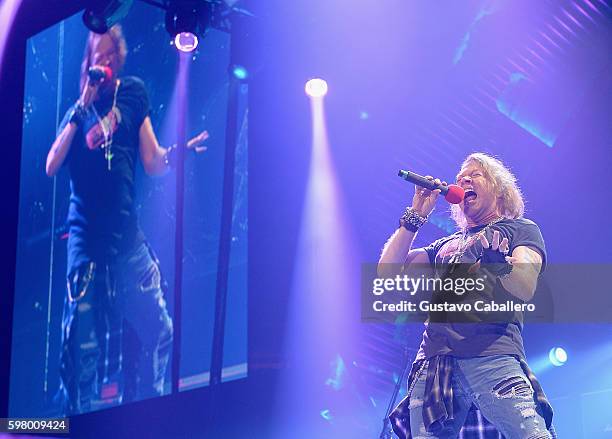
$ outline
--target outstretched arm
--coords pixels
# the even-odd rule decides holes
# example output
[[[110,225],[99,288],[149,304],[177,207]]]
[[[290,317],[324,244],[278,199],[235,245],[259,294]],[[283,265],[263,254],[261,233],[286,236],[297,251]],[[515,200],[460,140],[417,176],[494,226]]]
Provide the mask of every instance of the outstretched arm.
[[[169,168],[165,159],[166,149],[161,147],[153,130],[152,124],[149,116],[146,116],[141,126],[139,132],[139,147],[140,155],[145,171],[149,175],[156,176],[163,175],[168,172]]]
[[[170,149],[162,148],[159,144],[153,129],[151,121],[148,115],[141,125],[139,132],[139,147],[141,159],[146,173],[153,176],[163,175],[168,172],[169,168],[166,157]],[[203,152],[208,148],[200,145],[209,137],[208,131],[204,131],[187,142],[187,148],[192,149],[198,153]]]

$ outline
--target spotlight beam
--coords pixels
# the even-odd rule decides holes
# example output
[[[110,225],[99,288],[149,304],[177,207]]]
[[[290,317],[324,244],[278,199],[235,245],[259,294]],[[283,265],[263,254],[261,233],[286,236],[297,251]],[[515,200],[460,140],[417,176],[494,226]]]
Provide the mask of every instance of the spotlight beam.
[[[335,413],[348,409],[354,401],[343,389],[343,377],[358,341],[359,309],[354,294],[358,291],[359,267],[351,221],[347,218],[343,191],[339,183],[326,123],[324,98],[309,95],[311,114],[311,153],[294,263],[294,269],[287,315],[288,325],[284,342],[283,353],[291,367],[286,368],[279,379],[274,417],[282,420],[277,424],[273,438],[295,437],[296,425],[309,423],[310,416],[317,414],[327,422],[333,421]],[[327,407],[326,393],[331,391],[337,395],[333,407]],[[309,432],[309,437],[321,437],[326,425]],[[295,394],[300,395],[300,411],[295,410]]]
[[[188,107],[187,91],[189,87],[189,71],[190,63],[187,54],[180,52],[177,83],[177,106],[178,114],[183,116],[177,118],[177,133],[176,189],[175,216],[176,220],[175,227],[175,257],[174,264],[175,268],[174,291],[174,318],[176,322],[174,329],[172,361],[172,393],[176,395],[179,391],[180,377],[182,331],[183,248],[184,240],[183,230],[184,224],[184,156],[185,151]]]

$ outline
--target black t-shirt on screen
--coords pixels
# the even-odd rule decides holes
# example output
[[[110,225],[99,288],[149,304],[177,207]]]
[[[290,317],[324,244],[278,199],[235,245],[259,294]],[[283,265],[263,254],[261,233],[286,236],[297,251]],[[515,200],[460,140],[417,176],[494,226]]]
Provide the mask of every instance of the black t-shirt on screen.
[[[139,154],[139,130],[149,111],[149,101],[143,82],[135,77],[123,77],[119,83],[114,111],[113,106],[114,90],[110,91],[93,104],[95,108],[88,112],[82,127],[78,129],[66,160],[70,173],[71,196],[68,217],[69,230],[68,253],[68,274],[83,263],[91,260],[103,263],[112,263],[120,253],[129,251],[145,239],[138,225],[134,202],[135,165]],[[105,130],[107,139],[112,134],[110,170],[103,146]],[[70,107],[60,127],[60,132],[68,122],[72,109]],[[105,124],[106,130],[101,129],[100,120]]]
[[[518,311],[506,316],[504,322],[491,323],[483,321],[476,323],[435,323],[427,322],[417,359],[430,358],[436,355],[451,355],[459,357],[470,357],[505,354],[517,355],[524,359],[525,355],[521,333],[523,325],[523,312]],[[543,238],[537,225],[531,220],[522,218],[518,219],[504,219],[489,227],[485,233],[487,240],[491,243],[494,230],[500,231],[500,241],[508,237],[510,254],[519,246],[528,246],[538,251],[543,258],[542,272],[546,263],[546,252]],[[434,269],[438,272],[448,269],[450,256],[457,251],[457,247],[462,239],[462,233],[458,232],[436,241],[424,248]],[[459,262],[465,266],[473,264],[481,255],[482,245],[478,242],[466,249]],[[490,295],[498,299],[512,300],[518,304],[522,301],[508,293],[498,281]],[[468,235],[473,235],[484,229],[485,225],[468,229]],[[478,318],[476,312],[472,317]],[[464,295],[467,301],[468,295]]]

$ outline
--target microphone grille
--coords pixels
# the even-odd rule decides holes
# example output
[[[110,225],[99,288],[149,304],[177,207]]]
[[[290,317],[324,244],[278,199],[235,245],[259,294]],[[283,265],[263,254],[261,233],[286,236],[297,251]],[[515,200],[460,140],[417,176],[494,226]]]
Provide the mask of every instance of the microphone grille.
[[[465,193],[464,189],[457,185],[452,184],[448,186],[448,191],[444,198],[451,204],[457,204],[464,200]]]

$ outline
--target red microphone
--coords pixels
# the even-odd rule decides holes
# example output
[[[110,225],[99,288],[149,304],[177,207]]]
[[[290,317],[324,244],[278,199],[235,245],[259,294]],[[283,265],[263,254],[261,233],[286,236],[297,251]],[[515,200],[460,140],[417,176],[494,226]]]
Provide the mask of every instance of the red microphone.
[[[441,193],[450,204],[457,204],[464,200],[465,193],[464,189],[457,185],[453,184],[445,186],[441,185],[438,185],[432,181],[418,174],[405,170],[400,170],[397,175],[405,180],[430,190],[440,189]]]
[[[109,81],[112,79],[113,73],[112,69],[108,66],[102,66],[97,65],[89,67],[88,72],[89,80],[92,85],[98,84],[104,81]]]

